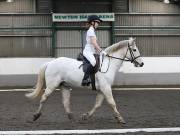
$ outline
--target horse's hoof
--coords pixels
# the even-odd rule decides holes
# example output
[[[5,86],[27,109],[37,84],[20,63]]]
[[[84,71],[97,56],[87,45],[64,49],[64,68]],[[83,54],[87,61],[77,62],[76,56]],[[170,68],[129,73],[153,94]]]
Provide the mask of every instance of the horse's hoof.
[[[82,120],[88,120],[89,116],[89,113],[84,113],[82,116]]]
[[[115,117],[117,120],[119,124],[126,124],[125,120],[121,117]]]
[[[74,121],[75,121],[75,119],[73,113],[68,113],[68,116],[69,120]]]
[[[125,120],[123,119],[122,118],[119,122],[119,123],[124,125],[125,124],[126,124]]]
[[[122,118],[121,117],[118,121],[118,123],[122,124],[126,124],[125,120]]]
[[[41,115],[41,113],[36,113],[38,114],[34,114],[33,117],[33,121],[36,121]]]

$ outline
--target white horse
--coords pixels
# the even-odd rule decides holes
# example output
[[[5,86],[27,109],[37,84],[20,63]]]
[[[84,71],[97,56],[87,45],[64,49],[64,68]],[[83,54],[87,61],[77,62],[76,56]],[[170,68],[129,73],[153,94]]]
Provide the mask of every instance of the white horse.
[[[42,108],[44,103],[54,90],[59,87],[62,92],[63,103],[65,110],[68,115],[69,119],[73,120],[73,114],[70,108],[70,91],[72,90],[70,86],[82,87],[81,85],[82,79],[84,74],[82,68],[79,68],[82,62],[75,59],[68,58],[64,57],[61,57],[54,60],[43,65],[39,73],[36,88],[33,92],[25,94],[26,96],[32,99],[37,98],[35,97],[41,96],[40,104],[38,109],[34,116],[34,121],[40,117]],[[121,41],[116,43],[111,46],[106,48],[105,50],[109,55],[104,57],[103,61],[101,58],[101,72],[96,72],[96,87],[98,91],[96,99],[95,104],[92,109],[88,112],[82,115],[84,119],[87,119],[93,115],[96,109],[100,107],[104,99],[104,97],[112,109],[115,117],[119,123],[126,124],[123,118],[117,109],[112,93],[111,84],[112,86],[115,76],[116,72],[119,70],[124,60],[125,61],[129,61],[134,64],[134,66],[138,67],[142,67],[144,64],[141,57],[138,49],[135,43],[135,39],[131,38],[128,40]],[[42,89],[46,86],[45,90]],[[103,70],[106,71],[107,72],[103,72]]]

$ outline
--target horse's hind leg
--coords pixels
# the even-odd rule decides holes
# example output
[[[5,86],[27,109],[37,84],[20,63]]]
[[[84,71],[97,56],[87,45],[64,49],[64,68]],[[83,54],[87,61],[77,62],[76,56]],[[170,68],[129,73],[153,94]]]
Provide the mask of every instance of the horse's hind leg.
[[[125,122],[123,118],[120,113],[119,113],[117,109],[116,104],[113,97],[111,87],[109,86],[110,87],[107,86],[106,88],[101,91],[103,92],[106,99],[108,103],[113,110],[116,120],[117,118],[118,123],[126,124],[125,123]]]
[[[92,116],[97,109],[101,106],[104,99],[104,97],[103,93],[99,92],[97,93],[99,94],[97,94],[95,103],[92,109],[88,112],[84,114],[83,114],[82,118],[85,120]]]
[[[45,91],[41,97],[40,103],[37,111],[34,115],[33,120],[34,121],[36,121],[41,115],[41,111],[43,107],[43,105],[47,99],[50,94],[51,96],[51,94],[55,89],[56,88],[51,88],[47,87],[45,90]]]
[[[71,120],[75,120],[72,111],[71,113],[70,104],[70,95],[71,97],[70,93],[71,95],[71,89],[63,86],[61,87],[62,91],[62,100],[64,107],[69,119]]]

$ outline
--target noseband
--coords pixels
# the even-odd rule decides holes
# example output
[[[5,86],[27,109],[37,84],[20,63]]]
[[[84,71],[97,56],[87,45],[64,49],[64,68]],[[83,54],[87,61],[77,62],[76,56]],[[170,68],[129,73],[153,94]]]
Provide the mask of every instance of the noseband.
[[[125,55],[124,58],[120,58],[112,56],[111,56],[107,54],[107,57],[109,57],[109,62],[107,70],[104,72],[101,71],[101,69],[104,57],[102,58],[101,67],[100,65],[100,70],[98,70],[102,73],[106,73],[108,71],[110,64],[110,58],[121,60],[124,62],[125,61],[130,61],[132,63],[136,62],[139,63],[135,60],[140,57],[140,55],[136,57],[135,56],[132,49],[129,44],[128,42],[128,47]],[[127,55],[128,50],[129,50],[131,58],[128,58]]]

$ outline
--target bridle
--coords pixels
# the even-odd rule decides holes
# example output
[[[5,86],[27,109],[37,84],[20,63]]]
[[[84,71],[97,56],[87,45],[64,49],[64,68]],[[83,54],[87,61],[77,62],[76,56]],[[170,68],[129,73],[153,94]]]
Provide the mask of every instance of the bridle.
[[[133,50],[130,46],[128,42],[128,47],[125,55],[124,58],[120,58],[112,56],[107,54],[107,57],[109,57],[109,61],[107,70],[104,72],[101,71],[103,60],[104,62],[104,55],[102,58],[101,67],[100,65],[100,70],[98,70],[102,73],[106,73],[108,71],[110,64],[110,60],[111,58],[115,59],[122,60],[122,64],[124,61],[130,61],[132,63],[139,63],[135,60],[140,57],[140,55],[135,57],[134,52],[133,54]],[[129,51],[130,52],[130,56],[132,57],[128,58],[127,56],[127,52]]]
[[[134,52],[133,54],[133,50],[130,46],[128,42],[128,46],[127,52],[128,51],[129,49],[131,58],[130,59],[128,58],[126,57],[127,53],[126,51],[125,59],[126,58],[127,58],[129,62],[130,61],[132,63],[137,62],[136,59],[140,57],[140,55],[135,57]]]
[[[106,56],[114,59],[118,59],[124,61],[130,61],[132,64],[135,60],[136,62],[136,59],[140,57],[140,55],[136,57],[135,56],[133,52],[133,50],[130,46],[128,42],[128,47],[124,58],[120,58],[108,55]],[[128,50],[129,50],[131,58],[128,58],[127,55]]]

